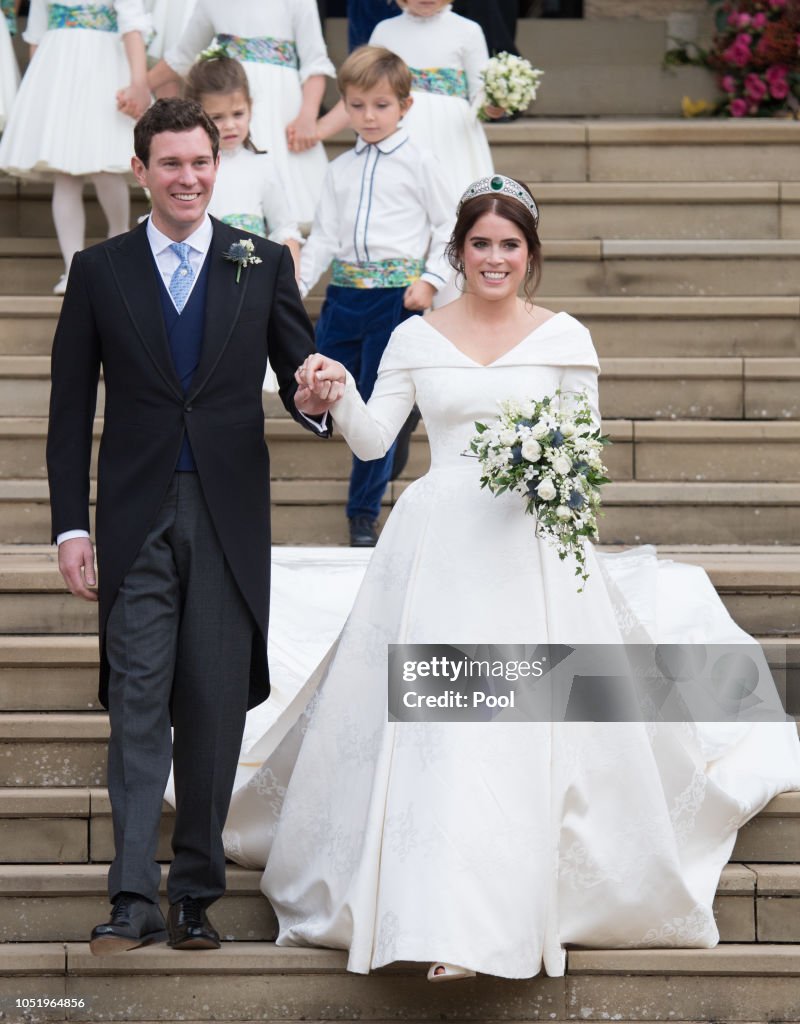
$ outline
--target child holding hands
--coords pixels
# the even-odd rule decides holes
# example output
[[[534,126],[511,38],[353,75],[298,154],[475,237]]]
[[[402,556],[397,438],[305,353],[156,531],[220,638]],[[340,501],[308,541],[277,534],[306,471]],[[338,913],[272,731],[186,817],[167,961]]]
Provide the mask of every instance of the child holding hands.
[[[301,253],[300,289],[304,297],[332,262],[333,273],[317,327],[317,350],[344,364],[356,380],[360,394],[367,401],[374,386],[381,357],[394,328],[406,318],[429,307],[436,292],[445,285],[449,272],[444,252],[455,215],[451,194],[439,165],[431,154],[417,147],[399,122],[412,105],[410,71],[401,59],[384,48],[368,46],[355,50],[342,66],[337,79],[351,126],[357,134],[356,146],[330,163],[311,233]],[[373,546],[377,540],[376,527],[381,500],[392,470],[392,448],[383,459],[363,463],[354,457],[347,506],[351,546]]]

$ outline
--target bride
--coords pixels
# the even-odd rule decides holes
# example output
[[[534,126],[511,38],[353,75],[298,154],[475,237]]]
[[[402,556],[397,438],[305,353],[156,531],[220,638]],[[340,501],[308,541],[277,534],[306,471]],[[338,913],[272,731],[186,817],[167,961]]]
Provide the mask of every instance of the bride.
[[[261,886],[279,917],[278,944],[324,946],[349,950],[348,969],[362,973],[397,960],[430,962],[430,980],[450,980],[481,972],[511,978],[564,974],[566,945],[710,947],[719,940],[711,905],[738,828],[779,792],[800,787],[800,748],[794,723],[711,725],[627,723],[388,723],[387,719],[387,645],[391,643],[492,644],[669,642],[742,643],[750,640],[731,620],[701,569],[656,560],[652,547],[610,556],[587,547],[588,582],[579,594],[572,566],[539,538],[519,496],[480,490],[478,461],[462,457],[476,422],[496,418],[498,400],[542,398],[555,392],[586,390],[598,422],[598,360],[588,331],[569,315],[538,307],[531,297],[542,266],[537,207],[527,188],[498,175],[473,184],[461,201],[449,254],[464,283],[462,298],[424,318],[411,318],[393,332],[370,403],[365,406],[342,365],[314,355],[298,370],[299,385],[325,397],[341,395],[331,414],[358,458],[378,458],[388,449],[416,400],[426,421],[432,468],[404,492],[386,524],[344,628],[322,665],[298,697],[295,717],[234,801],[227,827],[242,861],[266,863]]]

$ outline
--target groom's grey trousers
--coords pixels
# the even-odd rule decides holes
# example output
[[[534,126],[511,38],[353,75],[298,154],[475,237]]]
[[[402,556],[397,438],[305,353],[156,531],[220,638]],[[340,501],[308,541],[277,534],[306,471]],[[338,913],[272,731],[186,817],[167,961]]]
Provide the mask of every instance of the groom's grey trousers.
[[[155,522],[118,593],[107,623],[107,652],[110,665],[108,782],[114,830],[115,858],[109,871],[109,897],[126,890],[158,902],[160,869],[156,861],[162,798],[173,760],[177,806],[173,840],[174,857],[167,883],[170,904],[188,895],[210,904],[225,890],[225,860],[221,837],[237,767],[247,705],[254,621],[234,581],[212,523],[197,474],[176,472]],[[170,731],[170,709],[174,728],[174,743]]]

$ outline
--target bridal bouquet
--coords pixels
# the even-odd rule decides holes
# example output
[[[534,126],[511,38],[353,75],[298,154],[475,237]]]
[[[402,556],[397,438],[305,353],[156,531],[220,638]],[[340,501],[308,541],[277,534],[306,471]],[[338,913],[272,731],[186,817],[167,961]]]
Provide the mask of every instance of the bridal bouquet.
[[[544,72],[534,68],[527,59],[503,52],[489,60],[482,74],[485,96],[487,105],[499,107],[511,114],[523,112],[536,97],[539,84]]]
[[[470,451],[478,457],[482,465],[481,487],[488,487],[496,496],[510,490],[526,498],[526,512],[537,517],[537,534],[555,546],[561,560],[570,555],[576,560],[576,574],[585,582],[588,578],[585,561],[584,538],[596,538],[601,486],[609,481],[602,459],[603,448],[611,442],[593,424],[586,392],[570,393],[570,401],[562,408],[560,388],[551,396],[527,402],[508,401],[500,403],[501,416],[492,424],[475,423],[476,433],[470,441]]]

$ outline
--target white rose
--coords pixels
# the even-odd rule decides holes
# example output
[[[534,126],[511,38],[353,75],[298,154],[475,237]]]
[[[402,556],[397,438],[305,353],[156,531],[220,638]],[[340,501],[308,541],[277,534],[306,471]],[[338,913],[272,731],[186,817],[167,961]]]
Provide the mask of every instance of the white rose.
[[[563,423],[560,428],[562,435],[566,438],[574,436],[575,432],[575,426],[571,423]]]
[[[537,441],[529,438],[522,443],[521,451],[523,458],[530,462],[536,462],[540,459],[542,452],[541,447]]]
[[[518,437],[515,430],[508,429],[504,429],[499,432],[498,438],[501,443],[507,446],[512,446],[517,443]]]
[[[552,464],[555,471],[560,475],[564,476],[568,474],[572,466],[571,460],[565,455],[559,455],[554,459]]]
[[[542,421],[539,421],[531,428],[530,435],[533,439],[539,440],[549,433],[550,427]]]
[[[570,519],[572,515],[571,510],[567,506],[561,505],[556,508],[556,514],[557,518],[563,521],[566,521]]]
[[[557,491],[551,479],[543,479],[536,489],[538,496],[544,500],[549,501],[555,498]]]

